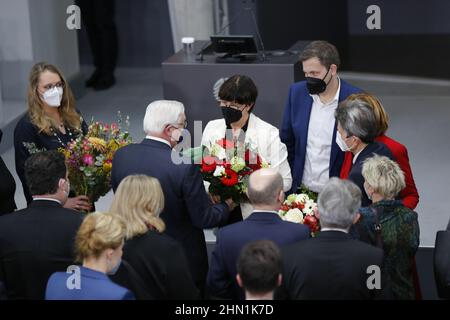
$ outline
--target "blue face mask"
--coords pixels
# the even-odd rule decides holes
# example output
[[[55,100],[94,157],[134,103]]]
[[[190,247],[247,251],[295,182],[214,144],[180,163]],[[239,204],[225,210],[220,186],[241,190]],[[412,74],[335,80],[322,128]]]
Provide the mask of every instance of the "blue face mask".
[[[110,270],[106,273],[109,275],[113,275],[116,274],[121,264],[122,260],[121,258],[116,265]]]

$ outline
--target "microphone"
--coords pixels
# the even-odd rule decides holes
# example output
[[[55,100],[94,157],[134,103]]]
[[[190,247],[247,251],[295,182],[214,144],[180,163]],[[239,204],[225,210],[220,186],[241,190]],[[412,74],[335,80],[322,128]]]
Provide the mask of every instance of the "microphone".
[[[262,61],[266,61],[266,57],[264,44],[260,33],[259,29],[254,12],[253,8],[249,7],[251,13],[252,19],[254,26],[256,34],[257,34],[258,40],[261,46]]]
[[[238,17],[240,17],[244,11],[244,10],[248,10],[248,8],[244,8],[241,10],[233,16],[230,20],[228,24],[227,24],[218,31],[220,32],[216,33],[218,35],[222,33],[237,20]],[[204,57],[203,59],[205,49],[212,43],[210,39],[201,49],[198,54],[199,56],[199,58],[195,60],[200,61],[204,61]]]

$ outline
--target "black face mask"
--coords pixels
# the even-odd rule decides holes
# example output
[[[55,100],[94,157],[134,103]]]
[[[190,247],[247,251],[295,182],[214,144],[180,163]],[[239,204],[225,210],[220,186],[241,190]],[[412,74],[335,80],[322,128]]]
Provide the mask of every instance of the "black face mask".
[[[331,80],[327,82],[326,84],[324,80],[328,74],[330,70],[329,68],[326,74],[322,79],[310,77],[306,77],[307,87],[308,90],[311,95],[318,94],[319,94],[325,91],[328,84]]]
[[[242,118],[242,111],[233,108],[227,107],[221,107],[222,109],[222,113],[225,120],[227,126],[230,126],[232,122],[233,123],[234,123],[238,121]]]

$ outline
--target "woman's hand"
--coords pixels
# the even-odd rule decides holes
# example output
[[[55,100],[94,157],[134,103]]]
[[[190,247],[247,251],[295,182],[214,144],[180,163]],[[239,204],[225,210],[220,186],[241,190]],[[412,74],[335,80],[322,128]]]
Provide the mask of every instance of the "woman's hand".
[[[92,210],[92,205],[89,201],[89,197],[83,195],[81,196],[74,197],[72,198],[68,198],[65,204],[64,205],[65,208],[72,209],[79,211],[83,211],[88,212]]]

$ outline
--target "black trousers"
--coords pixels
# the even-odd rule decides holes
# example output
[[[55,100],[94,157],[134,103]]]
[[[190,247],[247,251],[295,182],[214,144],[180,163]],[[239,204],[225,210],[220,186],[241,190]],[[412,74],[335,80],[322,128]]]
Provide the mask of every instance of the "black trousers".
[[[86,29],[93,57],[94,65],[100,74],[107,77],[113,75],[117,63],[118,49],[117,29],[115,22],[115,0],[76,0],[81,10],[81,17],[83,25]]]

